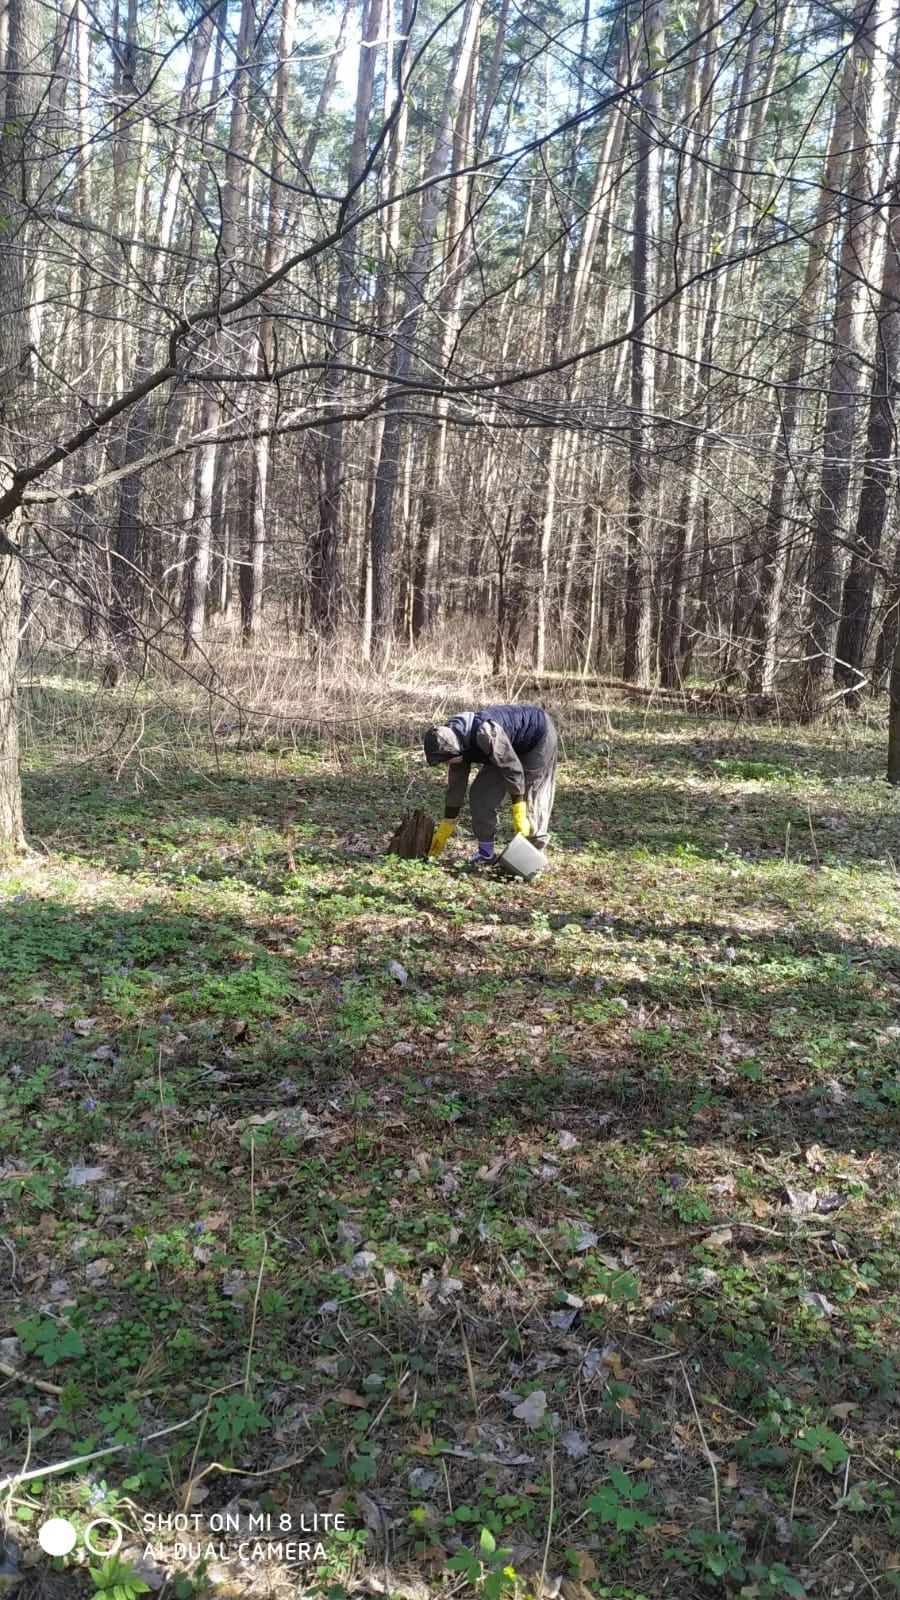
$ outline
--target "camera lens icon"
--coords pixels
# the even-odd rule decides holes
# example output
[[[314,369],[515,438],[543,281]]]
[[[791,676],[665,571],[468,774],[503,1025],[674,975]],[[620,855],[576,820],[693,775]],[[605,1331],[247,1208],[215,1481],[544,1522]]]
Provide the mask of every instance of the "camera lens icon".
[[[94,1557],[102,1560],[117,1554],[122,1545],[124,1531],[121,1524],[109,1517],[100,1517],[94,1519],[85,1526],[81,1537],[85,1548]],[[77,1527],[68,1518],[54,1517],[43,1523],[38,1531],[38,1543],[45,1553],[53,1557],[65,1557],[75,1548],[79,1537]]]
[[[43,1523],[38,1531],[38,1541],[41,1548],[47,1554],[53,1557],[61,1557],[70,1553],[77,1543],[78,1536],[76,1526],[66,1518],[54,1517]]]
[[[86,1525],[82,1536],[85,1547],[89,1553],[98,1558],[103,1559],[117,1554],[122,1545],[124,1531],[121,1524],[109,1517],[101,1517],[93,1520]]]

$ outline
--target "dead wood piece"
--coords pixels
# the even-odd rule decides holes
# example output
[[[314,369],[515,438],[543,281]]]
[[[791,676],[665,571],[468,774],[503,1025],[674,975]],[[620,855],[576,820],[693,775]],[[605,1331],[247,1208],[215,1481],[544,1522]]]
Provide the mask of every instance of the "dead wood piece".
[[[405,811],[400,823],[392,835],[387,846],[387,853],[393,854],[405,859],[423,859],[427,858],[434,834],[434,823],[430,816],[419,809]]]

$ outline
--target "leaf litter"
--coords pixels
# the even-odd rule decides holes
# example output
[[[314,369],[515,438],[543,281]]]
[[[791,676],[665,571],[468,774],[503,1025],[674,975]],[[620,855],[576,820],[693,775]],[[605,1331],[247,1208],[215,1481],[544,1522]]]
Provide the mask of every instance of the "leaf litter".
[[[272,778],[262,758],[226,759],[213,776],[234,848],[223,859],[214,821],[162,823],[140,799],[143,859],[158,874],[152,889],[128,882],[111,829],[92,820],[103,800],[88,787],[66,864],[32,890],[9,915],[55,929],[61,997],[46,1005],[14,979],[8,1014],[28,1017],[29,1040],[13,1035],[0,1198],[14,1202],[16,1394],[65,1447],[84,1446],[110,1405],[135,1406],[133,1443],[155,1423],[184,1421],[192,1397],[233,1381],[243,1396],[249,1347],[254,1412],[230,1403],[217,1411],[218,1457],[251,1474],[308,1439],[313,1456],[270,1480],[279,1497],[342,1496],[375,1548],[386,1528],[409,1557],[407,1511],[422,1502],[430,1556],[415,1581],[432,1586],[449,1551],[494,1521],[510,1546],[543,1550],[551,1472],[557,1476],[548,1573],[565,1583],[620,1582],[654,1593],[676,1547],[679,1596],[708,1593],[692,1532],[717,1537],[711,1462],[717,1466],[722,1527],[745,1563],[764,1557],[814,1592],[812,1573],[837,1591],[887,1567],[891,1548],[888,1445],[896,1403],[891,1082],[896,1043],[886,1024],[899,1000],[885,853],[893,824],[870,785],[815,778],[857,817],[840,848],[860,851],[853,869],[826,864],[814,883],[784,863],[784,826],[752,800],[729,825],[742,855],[723,854],[714,811],[697,833],[696,796],[705,781],[702,736],[661,716],[652,750],[625,716],[606,788],[593,786],[590,742],[572,734],[554,873],[527,891],[399,864],[343,862],[360,803],[391,808],[371,772],[346,773],[305,755],[290,778]],[[241,864],[284,849],[275,818],[303,771],[316,835],[308,857],[293,835],[294,870]],[[145,938],[147,896],[153,897],[155,946],[119,993],[99,987],[111,945]],[[620,1550],[588,1504],[599,1484],[616,1490],[623,1522],[646,1506],[653,1525],[622,1534]],[[833,1439],[853,1452],[848,1487],[866,1511],[834,1513]],[[217,877],[185,884],[172,849],[216,862]],[[600,849],[582,847],[586,795],[605,819]],[[31,1391],[20,1375],[44,1371],[47,1352],[62,1395]],[[197,1434],[171,1439],[171,1459],[186,1482]],[[655,774],[671,749],[676,777],[663,806]],[[12,1464],[25,1439],[19,1414],[5,1412]],[[678,832],[709,846],[709,855],[680,856]],[[62,803],[49,782],[36,793],[49,814]],[[84,1414],[68,1413],[65,1384],[84,1395]],[[106,1214],[92,1206],[102,1184],[114,1190]],[[88,954],[80,969],[65,954],[67,940]],[[138,1312],[127,1348],[114,1331]]]

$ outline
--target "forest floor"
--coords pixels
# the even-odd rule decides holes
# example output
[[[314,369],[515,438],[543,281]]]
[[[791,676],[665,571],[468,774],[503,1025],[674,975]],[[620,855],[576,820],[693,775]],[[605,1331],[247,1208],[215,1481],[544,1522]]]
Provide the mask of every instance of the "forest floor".
[[[168,1596],[380,1593],[415,1600],[434,1594],[606,1596],[886,1596],[900,1592],[898,1125],[900,1121],[900,830],[896,794],[882,780],[884,731],[858,722],[813,733],[575,698],[558,710],[565,745],[551,871],[531,886],[461,872],[470,841],[456,839],[440,864],[403,863],[380,852],[405,803],[441,812],[441,781],[418,756],[420,730],[449,699],[409,689],[387,715],[335,706],[332,726],[215,740],[148,689],[107,691],[57,675],[26,690],[26,827],[36,853],[0,877],[0,1475],[118,1445],[118,1452],[7,1491],[27,1597],[110,1593],[136,1560],[150,1589]],[[51,1513],[77,1524],[108,1516],[125,1530],[119,1568],[41,1555],[34,1532]],[[251,1515],[261,1543],[292,1537],[324,1548],[242,1567],[229,1558]],[[158,1519],[186,1510],[206,1563],[193,1563]],[[206,1530],[217,1513],[239,1520],[228,1535]]]

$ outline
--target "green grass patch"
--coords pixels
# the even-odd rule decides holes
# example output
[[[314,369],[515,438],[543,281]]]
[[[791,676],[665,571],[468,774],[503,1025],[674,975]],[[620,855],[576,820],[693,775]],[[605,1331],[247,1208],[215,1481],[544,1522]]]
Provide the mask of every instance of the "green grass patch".
[[[533,886],[463,875],[464,839],[441,865],[396,862],[380,852],[404,803],[440,808],[439,780],[419,765],[403,727],[372,750],[317,743],[251,751],[159,740],[151,780],[133,765],[67,763],[54,699],[54,747],[43,747],[35,712],[26,781],[27,824],[46,850],[3,878],[0,926],[0,1200],[8,1260],[0,1430],[5,1471],[116,1448],[112,1454],[19,1490],[12,1510],[24,1545],[50,1509],[82,1524],[101,1507],[139,1541],[141,1514],[210,1513],[237,1497],[244,1515],[293,1516],[313,1505],[347,1517],[317,1559],[316,1592],[341,1594],[386,1558],[436,1591],[449,1577],[484,1595],[532,1593],[541,1569],[598,1597],[837,1594],[897,1589],[898,1219],[896,1164],[900,1079],[897,801],[879,779],[882,751],[872,732],[731,731],[617,707],[595,735],[587,711],[568,720],[551,871]],[[170,1594],[216,1592],[214,1570],[176,1560],[172,1541],[160,1555]],[[82,1546],[65,1568],[75,1592],[92,1592]]]

